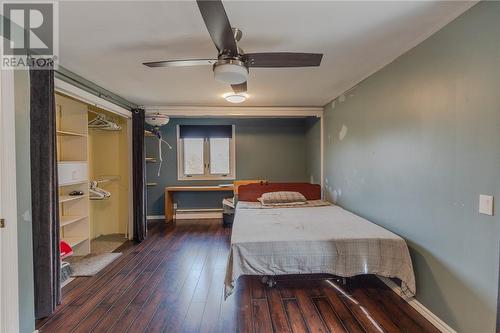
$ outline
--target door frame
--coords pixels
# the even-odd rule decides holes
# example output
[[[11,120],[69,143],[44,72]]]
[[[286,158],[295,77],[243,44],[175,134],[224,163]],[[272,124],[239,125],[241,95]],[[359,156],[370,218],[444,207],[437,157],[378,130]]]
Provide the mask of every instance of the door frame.
[[[0,192],[0,213],[5,220],[5,228],[0,228],[0,332],[19,332],[19,311],[18,248],[17,211],[16,184],[15,121],[14,94],[14,70],[0,70]]]

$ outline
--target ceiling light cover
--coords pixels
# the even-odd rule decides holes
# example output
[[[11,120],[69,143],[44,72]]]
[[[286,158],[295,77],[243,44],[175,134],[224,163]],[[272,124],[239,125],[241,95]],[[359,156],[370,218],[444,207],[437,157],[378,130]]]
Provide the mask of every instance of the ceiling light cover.
[[[249,96],[245,93],[227,93],[222,96],[224,97],[226,101],[233,103],[241,103],[245,101],[248,97]]]
[[[156,113],[152,113],[148,114],[145,115],[145,122],[148,124],[152,126],[159,127],[166,125],[169,121],[169,116],[163,113],[157,112]]]
[[[225,64],[221,64],[214,67],[214,75],[215,79],[221,82],[228,84],[239,84],[247,81],[248,74],[248,70],[246,67],[236,64],[230,63]]]

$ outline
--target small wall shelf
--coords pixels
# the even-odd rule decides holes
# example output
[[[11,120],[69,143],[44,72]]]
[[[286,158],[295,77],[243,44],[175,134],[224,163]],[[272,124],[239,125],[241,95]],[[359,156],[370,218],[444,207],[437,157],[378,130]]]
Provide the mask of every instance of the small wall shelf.
[[[149,163],[156,163],[157,161],[158,160],[154,157],[146,157],[146,162]]]
[[[157,186],[157,183],[148,183],[145,185],[149,187],[153,186]]]
[[[155,137],[155,136],[151,131],[145,130],[144,133],[145,137]]]

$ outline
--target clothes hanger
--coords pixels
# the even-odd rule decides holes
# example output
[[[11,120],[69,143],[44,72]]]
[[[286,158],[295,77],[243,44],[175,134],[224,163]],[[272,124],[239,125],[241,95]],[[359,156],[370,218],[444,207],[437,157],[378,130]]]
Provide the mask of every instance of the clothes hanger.
[[[89,189],[90,199],[95,200],[102,200],[107,199],[111,197],[111,193],[103,189],[98,187],[98,181],[92,181],[91,180]]]
[[[122,127],[106,117],[106,115],[90,110],[88,111],[92,113],[97,115],[96,116],[95,118],[88,122],[88,127],[90,128],[97,129],[114,131],[118,131],[122,129]]]

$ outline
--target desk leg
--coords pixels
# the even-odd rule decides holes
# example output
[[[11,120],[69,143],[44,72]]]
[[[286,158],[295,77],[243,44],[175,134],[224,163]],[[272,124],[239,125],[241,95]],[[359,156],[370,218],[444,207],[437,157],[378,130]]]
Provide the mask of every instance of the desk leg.
[[[165,191],[165,222],[167,223],[173,220],[173,193],[169,192],[170,191]]]

